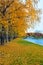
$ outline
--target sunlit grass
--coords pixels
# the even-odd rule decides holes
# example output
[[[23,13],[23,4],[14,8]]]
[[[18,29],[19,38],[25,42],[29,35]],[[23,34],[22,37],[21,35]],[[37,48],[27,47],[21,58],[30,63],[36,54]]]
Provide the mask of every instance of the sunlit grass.
[[[14,40],[9,43],[2,46],[0,44],[0,65],[43,65],[43,46],[38,45],[33,43],[28,42],[22,39],[16,39]]]

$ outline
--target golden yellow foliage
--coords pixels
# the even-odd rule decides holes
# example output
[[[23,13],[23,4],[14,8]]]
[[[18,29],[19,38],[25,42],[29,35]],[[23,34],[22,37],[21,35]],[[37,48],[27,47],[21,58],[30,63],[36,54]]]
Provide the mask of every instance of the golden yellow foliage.
[[[38,20],[38,11],[34,6],[33,1],[34,3],[38,1],[33,0],[26,0],[26,3],[24,4],[20,2],[18,1],[20,0],[8,0],[4,1],[0,0],[0,23],[2,23],[5,27],[6,29],[6,25],[10,30],[10,32],[13,31],[13,34],[15,32],[21,35],[21,36],[25,35],[25,31],[26,31],[28,27],[30,27],[29,21],[30,22],[34,23],[34,21]],[[28,17],[28,21],[27,19]],[[10,28],[11,26],[11,30]],[[28,24],[29,24],[29,25],[28,26]]]

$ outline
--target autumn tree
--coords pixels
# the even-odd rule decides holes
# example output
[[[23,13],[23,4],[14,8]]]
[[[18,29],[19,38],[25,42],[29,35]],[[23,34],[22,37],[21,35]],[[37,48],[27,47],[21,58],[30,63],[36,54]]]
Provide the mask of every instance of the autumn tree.
[[[24,3],[19,0],[0,0],[0,25],[4,26],[6,32],[7,38],[8,41],[8,35],[9,37],[9,38],[13,39],[14,35],[19,36],[17,37],[21,36],[25,36],[25,35],[27,28],[29,28],[32,24],[33,26],[33,23],[37,21],[38,19],[39,21],[39,9],[38,11],[36,7],[35,7],[37,4],[38,0],[25,0],[25,2]]]

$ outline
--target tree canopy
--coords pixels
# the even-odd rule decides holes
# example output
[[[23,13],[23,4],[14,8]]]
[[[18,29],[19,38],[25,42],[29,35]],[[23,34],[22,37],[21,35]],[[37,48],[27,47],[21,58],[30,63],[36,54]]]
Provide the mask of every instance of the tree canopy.
[[[25,0],[25,4],[19,0],[0,0],[0,25],[4,26],[6,33],[7,31],[7,36],[9,32],[9,36],[10,34],[13,38],[14,34],[20,36],[24,36],[25,34],[25,32],[27,29],[28,28],[32,25],[33,25],[34,22],[38,22],[36,21],[39,20],[39,9],[36,8],[36,6],[38,2],[38,0]],[[0,28],[1,30],[1,26]]]

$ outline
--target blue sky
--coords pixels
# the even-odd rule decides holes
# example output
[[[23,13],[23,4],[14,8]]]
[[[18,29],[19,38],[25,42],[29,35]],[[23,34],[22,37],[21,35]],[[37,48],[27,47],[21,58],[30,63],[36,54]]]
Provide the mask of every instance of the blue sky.
[[[32,28],[28,29],[28,32],[32,32],[37,31],[35,32],[39,31],[43,33],[43,14],[41,14],[41,19],[39,24],[38,22],[37,26],[36,24],[32,30]],[[38,7],[42,9],[42,13],[43,11],[43,0],[40,0],[38,4]]]

